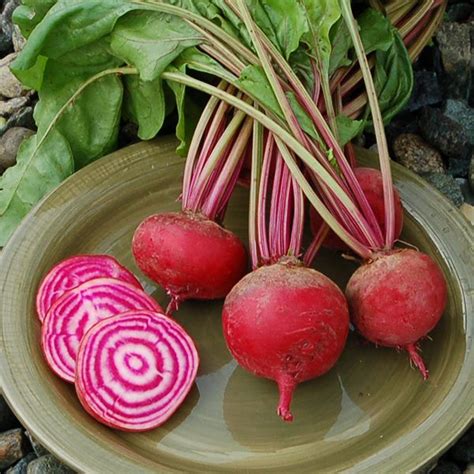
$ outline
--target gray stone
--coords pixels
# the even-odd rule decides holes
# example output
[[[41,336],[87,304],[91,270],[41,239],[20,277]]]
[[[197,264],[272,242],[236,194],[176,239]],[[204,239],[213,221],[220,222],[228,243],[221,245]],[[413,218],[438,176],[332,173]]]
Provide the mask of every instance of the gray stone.
[[[464,463],[474,463],[474,426],[468,430],[468,431],[456,444],[450,451],[451,457],[456,461]]]
[[[449,6],[446,14],[448,21],[453,22],[462,22],[467,21],[472,13],[472,4],[466,2],[462,3],[457,3]]]
[[[13,25],[12,34],[12,38],[13,48],[15,52],[17,52],[21,51],[26,43],[26,40],[22,34],[18,26],[17,25]]]
[[[464,202],[469,204],[472,205],[474,204],[474,194],[471,190],[467,179],[461,178],[455,178],[456,182],[460,185],[461,191],[464,197]]]
[[[431,107],[424,107],[419,120],[419,127],[423,138],[440,151],[446,157],[460,160],[464,160],[470,158],[470,148],[469,141],[463,126],[445,115],[442,111]]]
[[[43,456],[29,463],[27,471],[27,474],[72,474],[75,472],[62,463],[53,456],[48,454],[47,456]]]
[[[393,144],[393,148],[396,159],[404,166],[418,174],[431,173],[444,173],[444,164],[440,153],[429,145],[420,136],[413,134],[402,134],[397,137]]]
[[[0,434],[0,470],[3,470],[9,467],[26,455],[25,440],[23,436],[23,431],[20,427]]]
[[[50,454],[48,450],[41,445],[27,430],[25,433],[36,455],[39,457],[45,456]]]
[[[0,101],[0,116],[9,116],[16,113],[28,103],[29,98],[25,96],[21,97],[17,97],[4,101]]]
[[[432,173],[424,176],[427,181],[439,191],[447,197],[456,207],[460,207],[464,202],[464,198],[460,188],[460,186],[452,176],[446,174],[436,173]]]
[[[3,397],[0,394],[0,432],[3,432],[21,426],[19,422],[13,413]]]
[[[437,73],[433,71],[422,71],[414,71],[414,86],[412,95],[410,101],[404,110],[412,112],[418,110],[423,107],[440,103],[443,99],[442,92],[439,83]]]
[[[19,4],[19,0],[12,0],[4,2],[4,6],[0,15],[0,56],[4,55],[11,51],[12,47],[12,31],[13,27],[12,20],[12,14],[14,10]]]
[[[9,69],[10,65],[16,57],[16,53],[12,53],[0,60],[0,95],[5,97],[10,98],[18,97],[25,94],[27,91]]]
[[[27,474],[27,472],[28,464],[34,460],[38,458],[37,457],[34,453],[29,453],[28,455],[24,457],[13,466],[8,469],[5,473],[6,474]]]
[[[433,474],[462,474],[462,470],[454,463],[449,461],[443,460],[441,460],[438,464],[431,472]]]
[[[468,179],[471,190],[474,192],[474,157],[472,157],[470,163],[470,165]]]
[[[445,81],[445,88],[449,97],[467,100],[469,96],[471,76],[470,62],[471,60],[471,54],[470,25],[452,22],[445,22],[441,26],[436,35],[441,54],[442,62],[446,74]]]
[[[20,127],[31,129],[35,129],[35,124],[34,120],[33,115],[34,110],[32,106],[28,106],[21,109],[12,115],[8,120],[7,124],[7,128]]]
[[[16,163],[16,156],[20,145],[24,139],[35,133],[28,129],[19,127],[8,129],[5,133],[0,139],[0,166],[6,169],[12,166]]]
[[[449,99],[446,101],[445,110],[445,115],[461,125],[462,126],[470,144],[474,146],[474,109],[470,107],[463,101]]]

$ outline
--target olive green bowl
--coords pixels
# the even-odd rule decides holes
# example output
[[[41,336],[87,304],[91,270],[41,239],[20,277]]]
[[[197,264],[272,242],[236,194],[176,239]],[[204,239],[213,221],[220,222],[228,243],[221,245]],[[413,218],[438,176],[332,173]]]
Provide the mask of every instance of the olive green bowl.
[[[39,281],[54,264],[68,256],[81,253],[110,253],[138,274],[130,250],[131,237],[138,223],[148,214],[178,209],[183,160],[174,155],[175,140],[166,139],[139,144],[111,155],[78,172],[47,197],[29,215],[4,250],[1,259],[0,294],[1,389],[19,418],[42,444],[76,470],[101,473],[144,472],[406,472],[425,468],[462,433],[473,417],[474,354],[472,350],[473,322],[473,266],[472,231],[468,224],[446,200],[417,177],[394,165],[395,179],[406,207],[406,230],[402,238],[433,256],[443,268],[449,283],[449,302],[444,317],[429,339],[422,343],[423,354],[432,374],[426,384],[408,362],[406,354],[369,345],[351,333],[346,349],[336,367],[323,377],[298,386],[293,406],[295,421],[291,424],[282,423],[275,413],[278,392],[272,382],[251,376],[235,365],[224,345],[220,323],[221,302],[192,302],[184,304],[176,316],[197,342],[202,361],[197,381],[182,407],[163,427],[141,434],[124,433],[107,428],[91,418],[80,406],[73,387],[57,378],[47,367],[40,349],[40,325],[33,306]],[[247,191],[238,189],[229,209],[225,225],[246,239]],[[343,286],[355,266],[335,254],[322,253],[317,266]],[[154,285],[142,278],[147,290],[164,304],[166,298]],[[363,163],[368,159],[363,153],[359,157]]]

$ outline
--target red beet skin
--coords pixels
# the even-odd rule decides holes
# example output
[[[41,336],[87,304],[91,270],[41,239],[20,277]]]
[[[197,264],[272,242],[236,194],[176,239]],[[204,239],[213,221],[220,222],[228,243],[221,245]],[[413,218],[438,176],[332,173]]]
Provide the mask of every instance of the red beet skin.
[[[239,364],[253,374],[274,380],[279,384],[280,400],[277,412],[286,421],[292,421],[290,406],[293,392],[297,384],[324,374],[336,363],[344,347],[349,327],[348,307],[343,294],[335,284],[321,273],[298,264],[288,263],[279,263],[269,266],[264,266],[244,277],[232,290],[226,298],[223,310],[223,326],[225,338],[230,351]]]
[[[137,264],[144,274],[166,289],[172,298],[177,301],[188,299],[212,299],[223,298],[247,271],[247,257],[245,248],[239,238],[213,221],[189,212],[177,212],[150,216],[140,224],[133,237],[132,250]]]
[[[346,294],[355,326],[364,337],[374,343],[384,346],[406,349],[415,364],[419,369],[426,380],[429,374],[417,350],[418,341],[426,336],[436,325],[441,317],[445,307],[447,298],[447,287],[443,274],[435,262],[427,255],[411,249],[393,251],[361,266],[352,276],[346,288]]]
[[[373,210],[375,217],[381,227],[382,235],[385,231],[385,210],[383,192],[383,184],[381,172],[376,169],[360,167],[354,169],[355,175],[366,197],[369,204]],[[394,187],[395,195],[395,239],[399,239],[403,226],[403,209],[398,191]],[[324,242],[325,247],[337,250],[347,251],[348,247],[330,230]],[[312,206],[310,211],[311,227],[314,234],[317,232],[322,224],[322,218]]]

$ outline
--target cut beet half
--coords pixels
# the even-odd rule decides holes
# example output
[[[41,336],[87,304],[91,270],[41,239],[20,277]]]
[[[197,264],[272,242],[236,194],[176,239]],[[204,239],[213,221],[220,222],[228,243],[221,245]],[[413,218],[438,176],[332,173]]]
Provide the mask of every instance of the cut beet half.
[[[182,327],[173,320],[159,313],[148,311],[134,311],[99,322],[88,331],[81,342],[77,359],[76,382],[76,390],[79,398],[86,411],[99,421],[110,427],[126,431],[145,431],[160,426],[175,412],[187,395],[195,379],[199,363],[198,353],[192,340]]]
[[[55,301],[59,299],[66,292],[90,280],[98,278],[115,278],[129,283],[141,289],[141,285],[134,275],[114,258],[107,255],[79,255],[67,259],[61,262],[52,268],[43,280],[39,287],[36,299],[36,309],[40,320],[43,321],[48,311]]]
[[[42,331],[42,346],[47,361],[55,373],[66,381],[73,382],[78,348],[83,335],[95,324],[101,320],[132,310],[143,309],[162,312],[161,308],[156,301],[143,291],[128,283],[119,280],[108,278],[100,278],[86,282],[64,294],[60,299],[56,301],[48,312],[44,321]]]

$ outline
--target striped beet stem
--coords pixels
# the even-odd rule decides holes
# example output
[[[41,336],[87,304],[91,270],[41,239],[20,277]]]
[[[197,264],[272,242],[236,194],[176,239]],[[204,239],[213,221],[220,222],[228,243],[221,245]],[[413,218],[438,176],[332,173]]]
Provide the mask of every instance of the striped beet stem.
[[[195,379],[199,363],[198,353],[192,340],[176,322],[162,314],[150,311],[133,311],[99,322],[87,332],[80,345],[77,361],[76,382],[76,391],[83,406],[94,418],[108,426],[125,431],[145,431],[161,425],[175,412],[187,395]]]
[[[107,255],[79,255],[64,260],[51,269],[43,280],[39,287],[36,299],[36,309],[40,320],[43,321],[48,311],[55,301],[59,299],[64,293],[90,280],[98,278],[115,278],[129,283],[142,290],[142,286],[133,274],[119,263],[115,258]]]
[[[55,373],[66,381],[73,382],[78,348],[83,335],[95,324],[99,321],[132,310],[143,309],[155,311],[163,311],[157,302],[143,291],[128,283],[119,280],[108,278],[100,278],[86,282],[64,294],[49,310],[43,323],[42,332],[42,345],[46,360]]]

